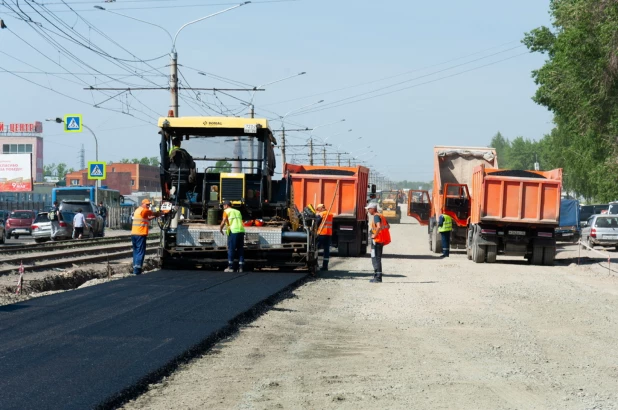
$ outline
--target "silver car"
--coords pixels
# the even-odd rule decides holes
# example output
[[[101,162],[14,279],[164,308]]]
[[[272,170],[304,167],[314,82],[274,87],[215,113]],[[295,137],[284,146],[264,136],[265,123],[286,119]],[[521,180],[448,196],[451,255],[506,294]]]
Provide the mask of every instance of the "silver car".
[[[588,219],[587,224],[581,231],[582,241],[588,244],[591,248],[597,245],[608,247],[616,247],[618,250],[618,215],[593,215]]]
[[[51,222],[46,211],[38,214],[32,225],[32,235],[37,243],[48,241],[51,239]],[[73,224],[73,219],[75,215],[75,212],[65,211],[59,211],[59,227],[54,240],[59,240],[74,239]],[[94,238],[94,231],[90,224],[86,223],[84,229],[83,238]]]
[[[51,239],[51,222],[48,217],[48,212],[41,212],[43,213],[38,213],[31,226],[32,230],[32,236],[37,243],[41,243],[47,241]]]

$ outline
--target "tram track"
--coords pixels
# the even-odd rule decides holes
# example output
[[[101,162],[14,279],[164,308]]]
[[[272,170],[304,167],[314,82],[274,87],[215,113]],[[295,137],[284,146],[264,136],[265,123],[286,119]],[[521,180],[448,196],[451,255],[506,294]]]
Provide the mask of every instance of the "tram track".
[[[3,253],[8,256],[2,258],[2,266],[0,266],[0,276],[15,273],[19,268],[20,264],[24,263],[24,268],[30,271],[36,271],[67,267],[76,265],[93,263],[127,258],[132,256],[132,246],[130,241],[124,238],[120,241],[108,241],[104,243],[89,241],[69,241],[72,243],[63,246],[33,247],[28,246],[26,252],[17,252],[17,254]],[[159,242],[157,239],[147,241],[147,249],[146,254],[156,253]]]
[[[124,243],[131,243],[131,237],[127,235],[125,236],[107,237],[91,239],[71,240],[67,240],[30,244],[15,246],[8,246],[0,247],[0,256],[27,252],[45,252],[57,250],[92,247]],[[148,239],[158,239],[160,235],[150,235]]]

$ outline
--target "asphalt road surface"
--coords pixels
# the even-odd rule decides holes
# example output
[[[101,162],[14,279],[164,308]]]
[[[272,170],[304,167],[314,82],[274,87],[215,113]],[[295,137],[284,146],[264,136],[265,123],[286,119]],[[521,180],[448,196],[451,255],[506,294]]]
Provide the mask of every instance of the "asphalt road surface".
[[[305,276],[301,273],[264,272],[244,274],[233,274],[192,271],[160,271],[149,274],[0,307],[0,378],[2,382],[0,401],[2,409],[84,409],[113,404],[123,395],[145,386],[165,371],[174,368],[178,361],[199,350],[230,330],[230,322],[244,313],[249,312],[261,302],[289,287]]]

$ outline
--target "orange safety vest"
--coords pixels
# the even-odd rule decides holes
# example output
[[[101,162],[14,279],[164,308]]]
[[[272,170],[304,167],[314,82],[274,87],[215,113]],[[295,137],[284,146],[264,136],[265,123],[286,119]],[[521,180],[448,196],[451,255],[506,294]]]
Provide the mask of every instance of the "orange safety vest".
[[[322,219],[321,227],[318,232],[318,235],[331,236],[332,236],[333,226],[333,215],[326,211],[326,210],[319,213]]]
[[[382,214],[377,213],[370,217],[372,218],[371,223],[371,230],[374,236],[375,236],[374,240],[376,243],[380,243],[384,245],[387,245],[391,243],[390,226]],[[376,230],[377,228],[373,219],[376,215],[380,217],[380,222],[382,229],[376,234]]]
[[[153,215],[152,210],[144,208],[140,206],[135,211],[133,215],[132,228],[131,234],[141,236],[147,236],[149,231],[149,221],[148,217]]]

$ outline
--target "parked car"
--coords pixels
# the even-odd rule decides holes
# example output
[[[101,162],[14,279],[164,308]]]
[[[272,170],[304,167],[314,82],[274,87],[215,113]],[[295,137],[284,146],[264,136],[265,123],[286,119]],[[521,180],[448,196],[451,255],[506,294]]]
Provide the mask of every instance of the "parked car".
[[[31,235],[31,226],[36,216],[34,212],[29,210],[17,210],[11,212],[5,222],[6,238],[9,239],[13,236],[18,239],[20,235]]]
[[[51,239],[51,222],[48,217],[47,211],[42,213],[38,213],[36,217],[31,226],[32,230],[32,236],[37,243],[41,243],[47,241]]]
[[[39,243],[51,240],[51,223],[48,212],[40,212],[37,216],[32,226],[32,235],[37,243]],[[73,238],[73,219],[76,213],[68,211],[60,211],[59,216],[59,227],[54,240],[64,240]],[[91,226],[88,223],[84,228],[83,238],[92,238],[95,236]]]
[[[89,201],[73,200],[66,201],[62,201],[59,206],[59,211],[68,211],[74,213],[80,208],[86,219],[86,221],[92,228],[94,236],[103,236],[103,226],[104,220],[99,214],[98,207],[93,203]]]
[[[0,219],[0,244],[4,244],[6,240],[5,222],[4,219]]]
[[[599,245],[618,248],[618,216],[614,215],[592,215],[587,222],[587,226],[582,229],[582,241],[586,242],[590,248]]]

